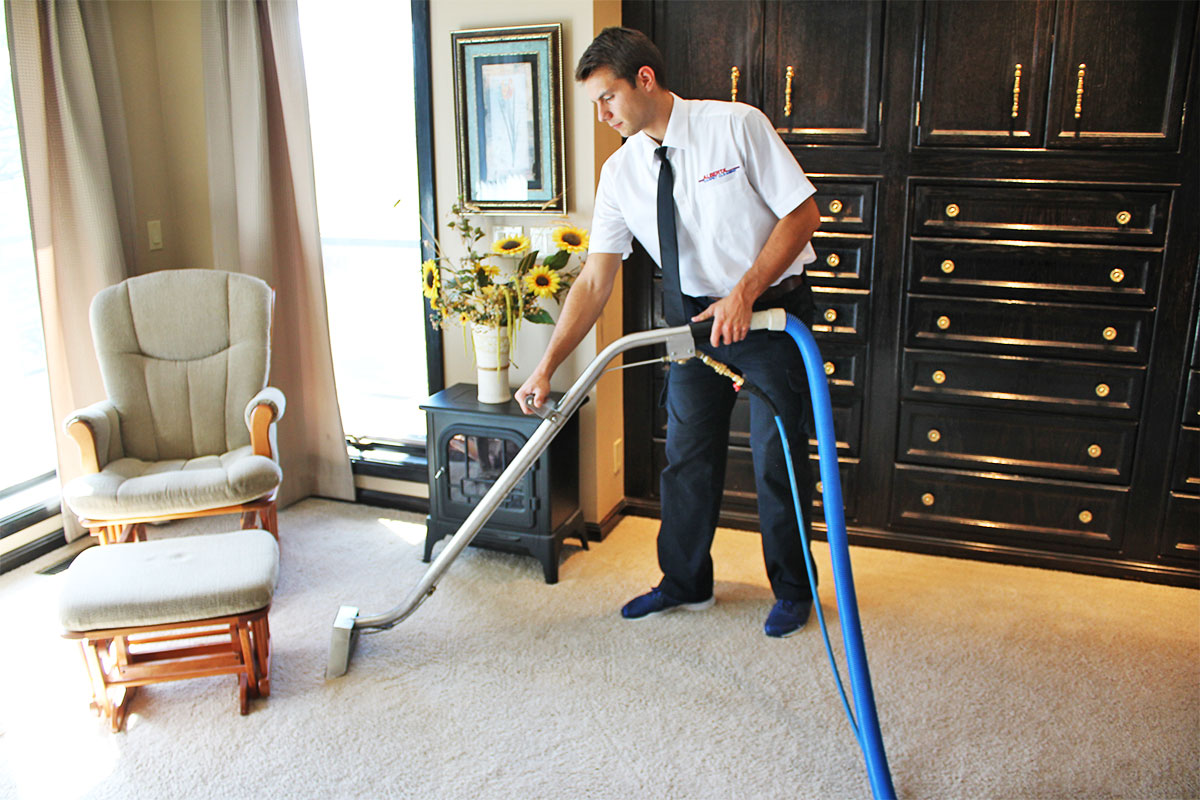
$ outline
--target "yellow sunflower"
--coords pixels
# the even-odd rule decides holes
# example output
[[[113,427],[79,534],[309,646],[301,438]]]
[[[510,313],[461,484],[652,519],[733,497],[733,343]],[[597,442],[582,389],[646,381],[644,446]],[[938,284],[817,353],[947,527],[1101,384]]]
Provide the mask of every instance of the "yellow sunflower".
[[[561,280],[557,271],[544,265],[539,265],[531,270],[524,278],[528,290],[540,298],[553,297],[560,289]]]
[[[485,263],[476,263],[474,266],[474,278],[479,286],[486,286],[491,283],[493,278],[499,274],[499,268],[493,265]]]
[[[425,261],[422,265],[423,295],[432,301],[437,299],[440,291],[440,273],[437,262],[432,259]]]
[[[569,225],[565,225],[554,230],[552,236],[553,240],[559,249],[574,253],[581,252],[588,248],[588,231]]]
[[[526,237],[519,235],[514,235],[503,238],[496,241],[492,244],[491,252],[501,255],[518,255],[528,250],[530,246],[530,240]]]

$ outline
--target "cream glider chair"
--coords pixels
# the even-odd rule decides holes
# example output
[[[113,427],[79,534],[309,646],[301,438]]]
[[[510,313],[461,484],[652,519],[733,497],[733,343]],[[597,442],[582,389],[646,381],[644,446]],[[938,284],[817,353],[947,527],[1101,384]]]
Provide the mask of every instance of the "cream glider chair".
[[[64,500],[101,544],[144,539],[144,523],[181,518],[240,513],[242,528],[264,528],[278,538],[275,497],[282,478],[275,445],[275,422],[283,416],[286,401],[280,390],[267,386],[274,293],[267,283],[251,276],[204,269],[182,269],[157,272],[129,279],[98,293],[91,304],[90,321],[107,399],[71,414],[64,426],[80,448],[85,473],[63,487]]]

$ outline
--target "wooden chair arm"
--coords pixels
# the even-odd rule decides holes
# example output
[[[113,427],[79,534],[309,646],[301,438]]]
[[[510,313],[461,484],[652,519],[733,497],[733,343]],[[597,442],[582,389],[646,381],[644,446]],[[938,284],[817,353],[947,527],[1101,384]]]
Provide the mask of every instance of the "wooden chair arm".
[[[252,410],[250,420],[250,436],[253,454],[274,458],[272,443],[270,433],[270,427],[275,419],[275,409],[267,404],[260,404]]]
[[[75,419],[67,427],[67,432],[76,443],[80,451],[81,462],[84,474],[94,474],[100,471],[95,435],[91,427],[84,421],[80,419]]]

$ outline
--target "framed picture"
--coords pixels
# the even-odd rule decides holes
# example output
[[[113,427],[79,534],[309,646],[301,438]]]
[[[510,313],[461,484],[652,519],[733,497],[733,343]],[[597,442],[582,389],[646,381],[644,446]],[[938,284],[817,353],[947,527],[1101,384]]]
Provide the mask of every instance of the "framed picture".
[[[561,25],[552,24],[529,27],[456,31],[451,33],[453,51],[459,191],[464,200],[484,213],[566,213],[561,52]]]

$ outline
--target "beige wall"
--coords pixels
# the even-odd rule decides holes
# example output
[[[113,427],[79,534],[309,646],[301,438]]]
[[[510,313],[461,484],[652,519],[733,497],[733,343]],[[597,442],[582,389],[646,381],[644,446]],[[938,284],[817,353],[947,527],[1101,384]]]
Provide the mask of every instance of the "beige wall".
[[[620,145],[620,139],[612,130],[598,128],[590,102],[572,80],[575,62],[602,26],[620,23],[619,0],[525,0],[518,4],[479,0],[431,3],[431,28],[436,201],[439,213],[438,238],[449,253],[456,253],[453,232],[445,227],[446,215],[458,196],[452,51],[449,34],[456,30],[557,23],[562,24],[565,147],[568,217],[573,224],[590,228],[596,178],[604,159]],[[623,456],[623,394],[620,374],[611,373],[600,381],[580,413],[580,453],[581,499],[585,518],[592,523],[603,519],[623,499],[624,463],[614,462],[614,449]],[[563,392],[603,346],[623,333],[619,285],[597,327],[557,372],[551,386]],[[510,382],[518,386],[536,364],[550,337],[550,327],[525,323],[517,336]],[[447,385],[476,380],[469,348],[464,348],[459,327],[446,330],[444,360]],[[563,217],[525,215],[476,217],[475,221],[480,227],[554,225]]]
[[[211,266],[213,257],[208,188],[206,142],[200,42],[200,0],[151,1],[127,0],[109,4],[130,142],[135,198],[136,232],[134,273],[140,274],[166,268]],[[147,222],[158,219],[162,225],[163,249],[149,251]]]
[[[129,0],[109,3],[132,150],[138,237],[134,268],[137,273],[183,266],[212,266],[212,247],[200,41],[200,0]],[[445,218],[458,195],[450,31],[462,29],[562,23],[568,217],[573,224],[590,227],[595,185],[603,160],[621,144],[613,131],[597,126],[590,103],[571,78],[576,60],[600,28],[620,22],[620,0],[525,0],[518,4],[479,0],[433,0],[431,7],[435,180],[440,240],[449,247]],[[623,398],[619,373],[602,378],[581,412],[581,499],[586,520],[600,521],[623,500],[623,463],[614,463],[614,452],[623,453]],[[565,390],[601,347],[621,335],[620,285],[596,328],[554,378],[554,389]],[[550,327],[526,324],[518,335],[510,381],[517,386],[536,363],[549,339]],[[456,328],[446,331],[444,363],[447,385],[475,378],[472,359],[463,348],[460,330]],[[484,227],[498,225],[553,225],[563,218],[519,215],[479,218]],[[162,221],[164,247],[159,251],[148,250],[147,221],[155,219]]]

